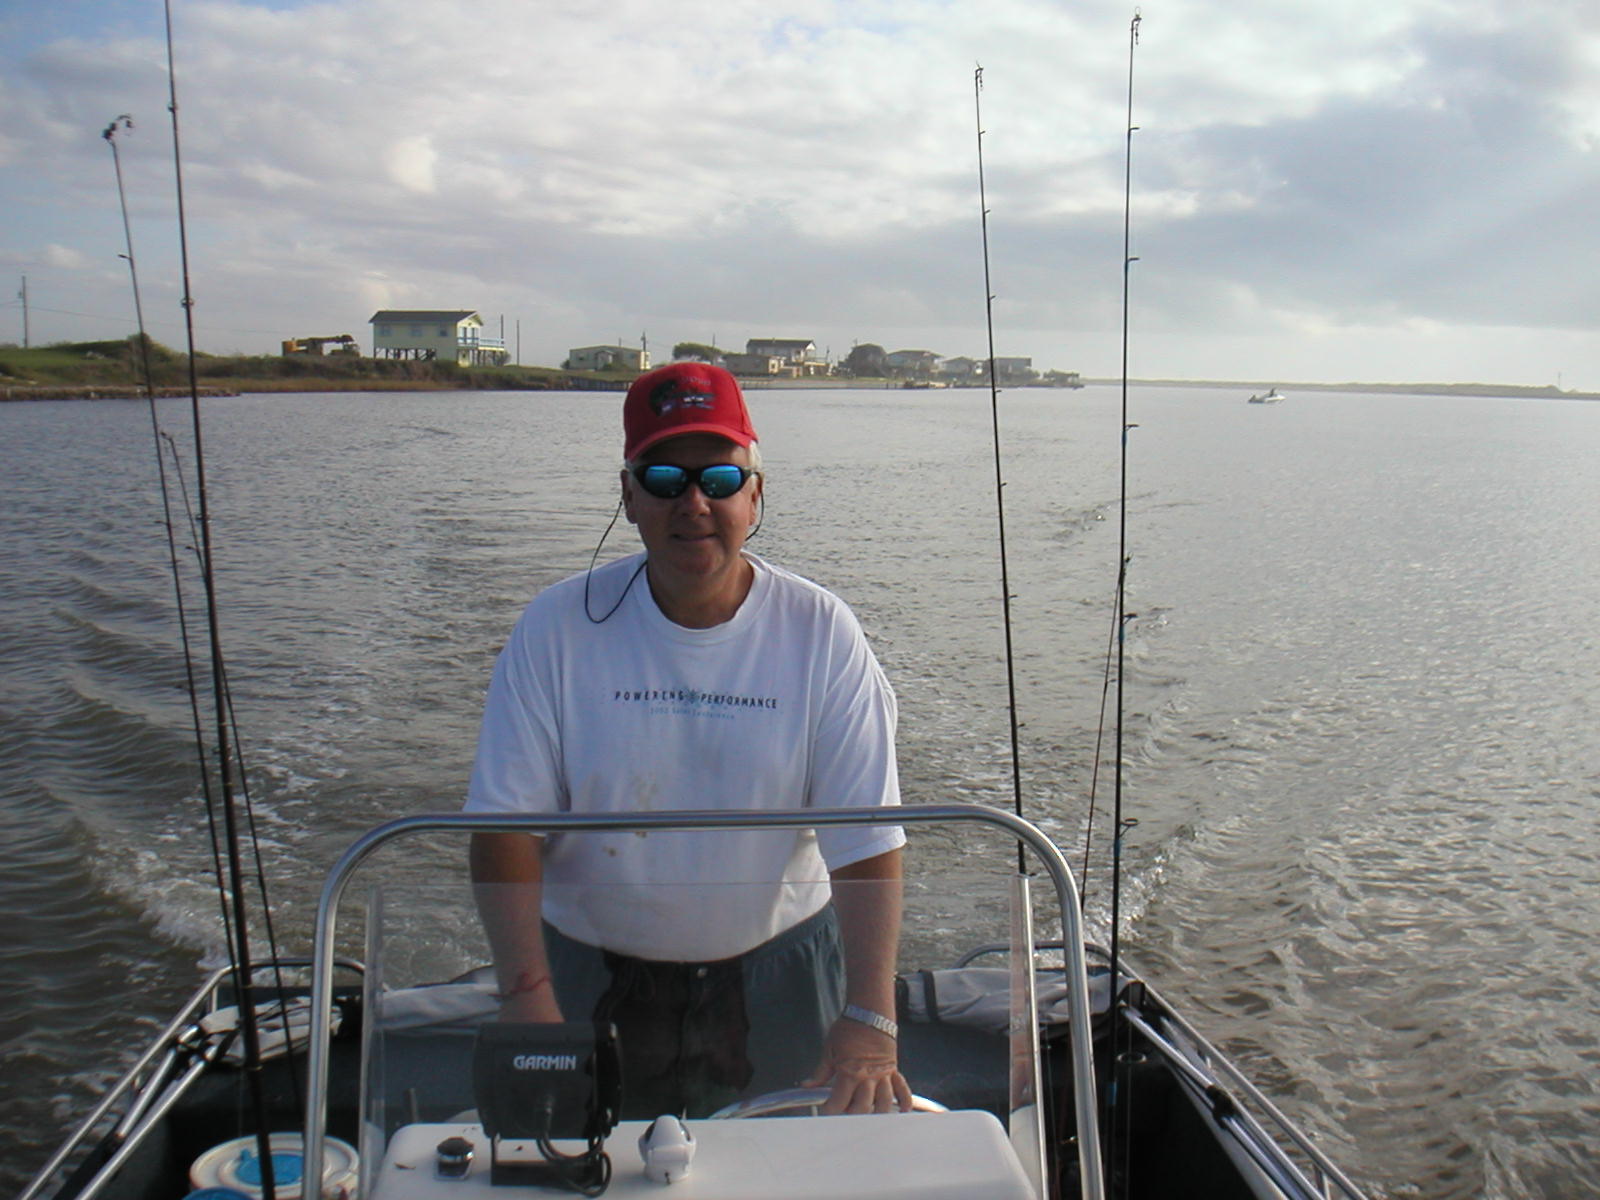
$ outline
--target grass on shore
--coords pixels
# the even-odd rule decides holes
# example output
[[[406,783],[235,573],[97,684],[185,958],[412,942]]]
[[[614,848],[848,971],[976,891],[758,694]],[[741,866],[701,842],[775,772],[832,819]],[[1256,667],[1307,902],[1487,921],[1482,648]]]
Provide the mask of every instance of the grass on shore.
[[[195,359],[196,380],[208,391],[251,392],[405,390],[539,390],[625,387],[634,373],[568,372],[549,368],[513,366],[464,368],[448,362],[364,358],[347,354],[279,356],[222,356],[198,354]],[[37,390],[41,394],[98,389],[141,389],[144,378],[137,335],[124,340],[62,344],[39,348],[0,347],[0,389],[15,394]],[[151,382],[160,390],[188,387],[188,357],[160,344],[148,342]]]

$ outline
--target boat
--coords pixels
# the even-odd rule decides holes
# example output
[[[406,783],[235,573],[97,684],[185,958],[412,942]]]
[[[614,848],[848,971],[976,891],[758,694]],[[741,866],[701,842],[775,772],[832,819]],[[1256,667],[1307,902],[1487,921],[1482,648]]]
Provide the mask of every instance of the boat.
[[[718,1112],[682,1120],[695,1149],[681,1195],[694,1198],[972,1197],[1360,1197],[1358,1186],[1121,957],[1113,983],[1107,950],[1083,939],[1076,883],[1058,848],[1036,826],[1010,813],[970,804],[902,807],[892,815],[911,838],[909,854],[936,874],[929,886],[908,875],[904,946],[934,955],[899,974],[900,1062],[918,1101],[911,1113],[827,1117],[815,1111],[827,1092],[792,1089],[739,1097]],[[370,830],[343,852],[321,889],[312,956],[258,967],[253,992],[263,1045],[259,1081],[280,1196],[299,1196],[299,1179],[323,1177],[329,1200],[452,1200],[468,1193],[512,1200],[555,1194],[548,1170],[572,1158],[605,1163],[602,1189],[617,1197],[659,1194],[646,1175],[654,1115],[629,1112],[625,1081],[607,1080],[605,1048],[592,1026],[499,1026],[491,968],[437,982],[409,977],[440,939],[460,939],[473,922],[464,838],[491,830],[560,833],[883,824],[882,811],[818,809],[759,813],[696,812],[518,817],[453,814],[400,818]],[[19,1200],[155,1200],[227,1183],[258,1196],[237,997],[225,969],[204,984],[23,1192]],[[960,889],[971,910],[1001,913],[993,940],[945,948],[938,943],[951,895],[938,855],[915,850],[938,827],[993,844],[997,860],[983,890]],[[419,839],[460,841],[460,878],[419,890],[414,884],[386,892],[381,857]],[[530,1100],[526,1082],[503,1064],[530,1060],[576,1036],[583,1070]],[[532,1106],[554,1114],[561,1133],[536,1154],[516,1115]],[[341,927],[356,912],[366,933],[363,958],[340,954]],[[510,1033],[498,1059],[483,1047],[496,1028]],[[509,1169],[530,1155],[540,1184]],[[350,899],[358,872],[373,881],[359,901]],[[1026,850],[1031,869],[1018,873],[1015,849]]]
[[[688,1200],[926,1200],[1131,1200],[1175,1194],[1246,1200],[1360,1200],[1360,1189],[1116,950],[1086,939],[1078,883],[1057,844],[1019,813],[966,803],[872,808],[513,815],[455,813],[399,818],[370,829],[345,848],[321,887],[309,957],[272,953],[252,966],[244,931],[229,931],[234,963],[209,976],[30,1181],[18,1200],[249,1200],[255,1196],[336,1200],[517,1200],[562,1193],[652,1197],[669,1184]],[[466,839],[480,833],[679,835],[702,830],[808,829],[893,823],[908,832],[906,882],[835,885],[900,887],[904,904],[896,1004],[900,1068],[916,1097],[910,1112],[825,1116],[826,1091],[763,1082],[758,1071],[704,1112],[656,1113],[630,1102],[613,1027],[599,1022],[501,1023],[493,964],[438,978],[429,966],[479,934]],[[424,885],[384,864],[418,845],[456,850]],[[738,904],[743,883],[703,881],[717,901]],[[218,759],[227,763],[226,722],[218,717]],[[210,550],[200,474],[201,530],[207,567]],[[229,850],[246,840],[228,812]],[[234,859],[235,921],[245,912]],[[963,848],[959,878],[948,857],[952,844]],[[358,913],[361,938],[343,931]],[[233,798],[223,770],[222,803]]]
[[[1247,402],[1253,404],[1271,404],[1283,401],[1286,397],[1274,386],[1266,392],[1253,394],[1249,397]]]

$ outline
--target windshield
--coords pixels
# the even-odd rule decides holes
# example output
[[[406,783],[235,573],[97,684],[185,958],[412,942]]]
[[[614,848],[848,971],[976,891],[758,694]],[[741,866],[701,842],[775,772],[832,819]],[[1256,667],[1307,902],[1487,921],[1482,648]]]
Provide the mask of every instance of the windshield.
[[[1009,1195],[999,1177],[1027,1180],[1025,1194],[1036,1194],[1042,1118],[1035,990],[1061,972],[1042,968],[1033,949],[1029,891],[1001,856],[992,872],[965,865],[958,878],[826,879],[776,885],[710,877],[620,884],[474,883],[466,871],[425,883],[378,883],[367,889],[365,1017],[360,1087],[362,1194],[393,1197],[399,1156],[413,1180],[505,1168],[519,1155],[543,1171],[552,1153],[582,1157],[594,1147],[631,1178],[644,1169],[638,1139],[659,1117],[678,1117],[706,1152],[736,1129],[743,1150],[711,1154],[744,1181],[727,1194],[782,1195],[783,1191],[745,1192],[780,1152],[769,1140],[822,1139],[793,1151],[815,1159],[832,1137],[852,1138],[850,1117],[816,1116],[835,1108],[849,1064],[831,1060],[884,1049],[906,1085],[904,1098],[887,1085],[851,1096],[846,1111],[917,1109],[873,1139],[881,1152],[857,1167],[846,1195],[861,1195],[862,1169],[882,1170],[932,1196],[967,1170],[944,1160],[958,1144],[986,1175],[962,1183]],[[829,1123],[786,1122],[779,1133],[740,1119],[770,1111]],[[452,1166],[441,1147],[455,1137],[470,1145],[476,1166]],[[858,978],[886,960],[888,992],[861,991]],[[697,1188],[710,1188],[716,1164],[696,1163]],[[934,1131],[923,1118],[947,1109],[961,1115]],[[898,1166],[883,1161],[898,1138],[909,1138]],[[804,1195],[831,1196],[813,1169]],[[913,844],[905,858],[917,865],[931,856]]]

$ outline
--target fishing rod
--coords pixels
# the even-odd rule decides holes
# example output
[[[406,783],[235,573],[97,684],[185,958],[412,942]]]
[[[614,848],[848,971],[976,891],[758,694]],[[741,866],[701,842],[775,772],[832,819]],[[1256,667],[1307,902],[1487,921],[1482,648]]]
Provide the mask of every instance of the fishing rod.
[[[150,351],[150,342],[143,317],[142,300],[118,142],[119,131],[133,131],[132,115],[124,113],[113,119],[101,134],[112,152],[126,251],[122,256],[128,264],[138,332],[140,369],[150,417],[167,544],[186,679],[192,730],[201,763],[200,781],[207,812],[207,822],[213,857],[220,878],[222,854],[209,773],[205,768],[203,724],[185,596],[163,442],[171,446],[176,476],[188,518],[192,545],[198,547],[200,541],[194,534],[194,517],[182,479],[182,470],[170,435],[160,428]],[[230,914],[224,898],[220,906],[224,930],[229,927]]]
[[[1011,596],[1008,571],[1002,463],[995,354],[993,303],[988,234],[988,214],[983,156],[984,131],[981,113],[983,70],[980,64],[974,71],[975,112],[977,136],[977,160],[979,183],[988,357],[987,362],[993,437],[994,464],[1003,615],[1013,802],[1015,816],[1023,817],[1019,738],[1011,613]],[[1024,849],[1018,844],[1018,872],[1025,869]]]
[[[123,113],[114,118],[101,134],[112,151],[126,250],[121,256],[126,260],[129,268],[139,342],[139,358],[144,389],[151,406],[152,420],[155,416],[154,408],[155,392],[150,360],[149,343],[142,311],[142,303],[117,136],[119,129],[131,132],[134,127],[131,114]],[[163,473],[163,499],[166,500],[165,478]]]
[[[230,947],[244,1051],[244,1068],[256,1130],[257,1154],[264,1200],[275,1199],[275,1175],[261,1074],[260,1039],[254,1000],[245,886],[241,859],[228,714],[230,709],[221,639],[196,360],[191,279],[187,233],[171,0],[163,0],[172,138],[192,434],[194,442],[199,552],[206,610],[212,678],[218,781],[223,817],[232,915]]]
[[[1138,260],[1131,252],[1131,166],[1133,135],[1137,128],[1133,123],[1133,63],[1142,18],[1137,8],[1130,24],[1128,70],[1125,166],[1121,362],[1119,541],[1115,598],[1116,628],[1116,709],[1113,782],[1113,837],[1110,960],[1111,977],[1114,985],[1118,963],[1122,840],[1128,827],[1123,816],[1124,697],[1126,628],[1135,615],[1126,611],[1128,479],[1128,433],[1134,427],[1129,421],[1128,380],[1130,281],[1132,264]]]
[[[1127,610],[1128,434],[1135,426],[1129,422],[1128,381],[1130,287],[1132,264],[1139,260],[1131,252],[1131,168],[1133,137],[1134,58],[1142,16],[1136,8],[1129,30],[1126,137],[1125,154],[1120,402],[1120,473],[1118,560],[1114,602],[1116,704],[1113,777],[1113,820],[1109,974],[1113,994],[1111,1006],[1111,1045],[1114,1059],[1118,1059],[1119,1033],[1127,1032],[1116,993],[1119,965],[1122,838],[1137,820],[1125,820],[1123,812],[1125,698],[1124,694],[1126,630],[1135,615]],[[1108,1157],[1116,1149],[1124,1097],[1114,1065],[1108,1105],[1107,1138]]]

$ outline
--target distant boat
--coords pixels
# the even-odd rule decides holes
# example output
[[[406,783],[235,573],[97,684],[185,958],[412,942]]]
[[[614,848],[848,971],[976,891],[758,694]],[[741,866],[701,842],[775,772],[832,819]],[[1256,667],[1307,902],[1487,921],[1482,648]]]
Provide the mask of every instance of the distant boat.
[[[1274,386],[1268,392],[1261,394],[1252,394],[1248,399],[1248,403],[1257,404],[1266,404],[1282,402],[1286,398]]]

